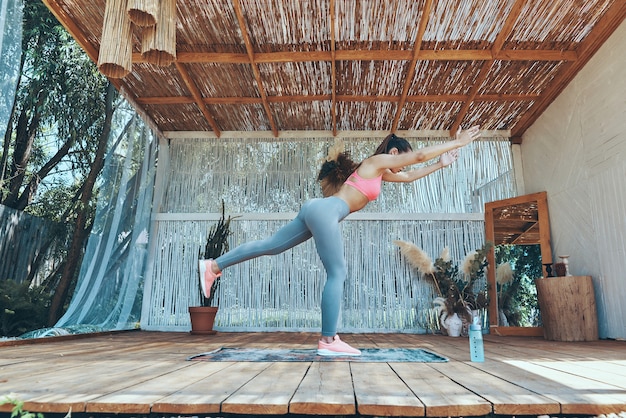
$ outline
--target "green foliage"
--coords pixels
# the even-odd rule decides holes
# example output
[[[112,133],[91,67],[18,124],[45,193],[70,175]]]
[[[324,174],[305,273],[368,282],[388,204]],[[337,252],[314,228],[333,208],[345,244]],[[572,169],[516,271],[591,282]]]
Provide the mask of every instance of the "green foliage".
[[[510,263],[514,272],[513,279],[508,283],[498,284],[498,307],[505,315],[510,326],[536,326],[540,325],[538,304],[534,279],[542,276],[541,249],[539,245],[500,245],[495,248],[495,254],[496,266],[506,262]]]
[[[98,72],[96,66],[40,0],[24,0],[23,48],[21,71],[14,110],[3,149],[7,151],[0,160],[5,167],[4,178],[0,179],[0,201],[8,206],[50,219],[64,221],[60,216],[71,208],[76,199],[55,199],[57,204],[46,204],[45,200],[31,211],[31,203],[37,203],[40,196],[40,189],[44,191],[66,187],[70,190],[65,194],[74,195],[71,190],[83,182],[93,160],[99,135],[102,130],[107,79]]]
[[[11,412],[10,418],[44,418],[44,413],[35,413],[24,410],[24,402],[7,394],[4,399],[0,399],[0,405],[10,404],[13,405]],[[71,409],[65,416],[64,418],[71,418]]]
[[[13,418],[44,418],[44,414],[40,413],[34,413],[24,410],[24,402],[20,400],[13,398],[9,396],[5,396],[5,398],[0,401],[0,405],[10,404],[14,405],[13,406],[10,417]]]
[[[41,287],[29,288],[29,285],[25,283],[17,283],[12,280],[4,280],[0,282],[0,332],[3,336],[10,337],[18,336],[26,332],[46,326],[47,319],[50,302],[50,296],[43,292]]]
[[[230,227],[230,223],[233,218],[232,216],[225,217],[225,204],[222,200],[222,209],[221,216],[218,222],[210,227],[204,248],[205,249],[200,251],[199,258],[202,259],[215,259],[229,250],[228,237],[231,233]],[[216,280],[213,284],[209,298],[204,298],[201,291],[202,306],[213,306],[214,299],[219,285],[219,280]]]
[[[99,73],[95,64],[51,13],[42,0],[24,0],[22,51],[19,81],[16,92],[16,98],[0,155],[0,204],[57,222],[65,226],[54,229],[44,240],[47,256],[55,260],[59,269],[50,272],[44,283],[51,289],[61,289],[50,310],[52,315],[48,322],[54,322],[60,308],[71,295],[72,285],[65,284],[76,275],[85,241],[93,224],[99,187],[105,183],[88,174],[101,172],[102,155],[112,159],[116,157],[106,143],[119,128],[112,123],[110,116],[120,103],[120,97],[103,75]],[[127,121],[116,120],[118,125],[123,126]]]

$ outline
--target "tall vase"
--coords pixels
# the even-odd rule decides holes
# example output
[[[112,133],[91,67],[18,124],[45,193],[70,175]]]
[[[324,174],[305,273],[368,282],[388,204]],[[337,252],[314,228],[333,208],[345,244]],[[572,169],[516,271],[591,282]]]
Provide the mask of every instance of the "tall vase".
[[[460,317],[455,313],[447,317],[444,321],[444,326],[447,331],[448,335],[452,337],[460,337],[463,323]]]

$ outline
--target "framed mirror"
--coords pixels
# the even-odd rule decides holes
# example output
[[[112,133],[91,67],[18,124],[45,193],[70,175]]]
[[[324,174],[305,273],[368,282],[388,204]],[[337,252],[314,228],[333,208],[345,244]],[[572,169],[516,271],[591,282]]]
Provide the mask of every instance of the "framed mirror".
[[[489,264],[487,275],[489,286],[489,318],[490,332],[500,335],[543,336],[543,330],[540,325],[539,311],[534,280],[539,277],[546,277],[550,275],[546,268],[552,266],[552,256],[549,219],[546,191],[508,199],[485,203],[485,239],[494,243],[494,248],[488,253],[487,260]]]

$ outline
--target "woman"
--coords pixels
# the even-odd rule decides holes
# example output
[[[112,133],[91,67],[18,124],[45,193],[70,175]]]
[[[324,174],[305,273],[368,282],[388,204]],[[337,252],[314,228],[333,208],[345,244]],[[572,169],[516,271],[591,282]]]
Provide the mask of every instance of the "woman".
[[[356,165],[344,156],[341,164],[325,164],[320,175],[326,197],[309,200],[305,202],[296,218],[284,226],[270,238],[243,244],[214,260],[201,260],[199,266],[200,278],[203,294],[208,297],[212,284],[221,274],[222,269],[262,255],[276,255],[313,237],[317,251],[327,273],[327,279],[322,295],[322,331],[318,346],[318,354],[328,356],[344,355],[359,356],[361,352],[340,340],[336,332],[341,306],[346,269],[339,223],[349,214],[363,209],[369,201],[375,200],[380,193],[382,181],[395,182],[412,182],[452,163],[459,157],[457,149],[472,142],[480,136],[479,127],[475,126],[465,131],[459,131],[454,140],[413,151],[408,141],[393,134],[387,136],[373,155]],[[440,156],[438,163],[405,172],[404,167],[430,160]],[[350,168],[351,173],[344,182],[339,165]]]

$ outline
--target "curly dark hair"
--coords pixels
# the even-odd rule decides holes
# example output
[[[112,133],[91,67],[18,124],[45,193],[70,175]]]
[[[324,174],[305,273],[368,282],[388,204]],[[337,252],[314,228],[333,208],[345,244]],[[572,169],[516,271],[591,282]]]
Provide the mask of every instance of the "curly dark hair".
[[[349,152],[343,152],[338,155],[336,159],[324,162],[320,170],[317,178],[321,185],[323,195],[326,197],[330,196],[337,192],[351,173],[355,171],[358,166],[350,157]]]

